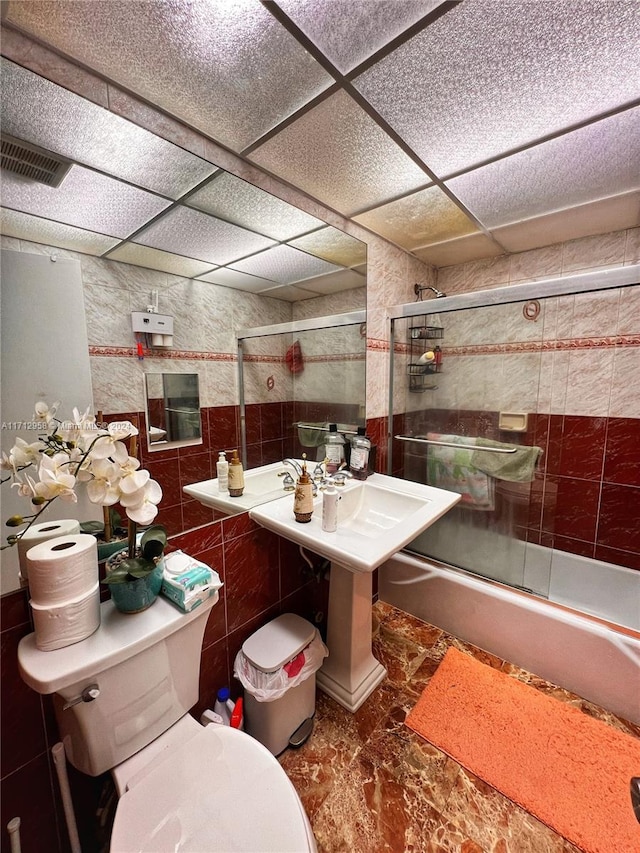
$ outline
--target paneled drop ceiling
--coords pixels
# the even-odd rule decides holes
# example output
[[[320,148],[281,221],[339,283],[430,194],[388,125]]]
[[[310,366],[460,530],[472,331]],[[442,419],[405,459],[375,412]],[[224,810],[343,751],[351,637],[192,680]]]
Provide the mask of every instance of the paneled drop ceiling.
[[[283,0],[17,0],[3,8],[3,23],[122,88],[429,263],[442,266],[640,225],[640,0]],[[196,157],[11,61],[3,61],[2,132],[64,156],[74,164],[58,190],[3,175],[3,223],[8,233],[26,236],[38,227],[50,237],[56,226],[65,231],[60,243],[107,257],[284,298],[302,298],[362,283],[362,250],[337,231]]]

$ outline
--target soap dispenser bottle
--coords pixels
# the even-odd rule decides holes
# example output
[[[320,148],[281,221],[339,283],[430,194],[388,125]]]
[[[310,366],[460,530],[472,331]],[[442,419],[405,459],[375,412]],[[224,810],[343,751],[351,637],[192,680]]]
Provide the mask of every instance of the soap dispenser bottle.
[[[296,484],[293,508],[296,522],[305,523],[310,522],[313,512],[313,482],[306,469],[306,454],[303,454],[303,458],[302,471]]]
[[[334,423],[329,425],[329,432],[325,446],[326,468],[327,474],[335,473],[340,467],[344,461],[344,438],[337,430],[337,424]]]
[[[229,490],[229,464],[226,458],[226,453],[223,451],[219,451],[219,458],[216,464],[216,468],[218,483],[218,489],[219,493],[227,493]]]
[[[369,474],[369,457],[371,449],[371,441],[365,434],[365,427],[358,427],[357,431],[357,435],[351,438],[350,471],[355,479],[365,480]]]
[[[238,455],[237,449],[232,450],[232,457],[229,464],[228,477],[229,496],[233,497],[239,497],[243,494],[244,486],[244,478],[243,467]]]

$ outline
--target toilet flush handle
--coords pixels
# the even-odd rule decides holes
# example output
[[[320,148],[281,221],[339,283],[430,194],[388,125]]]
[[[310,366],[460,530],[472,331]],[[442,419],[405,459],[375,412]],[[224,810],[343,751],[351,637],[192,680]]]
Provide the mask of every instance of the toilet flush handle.
[[[87,703],[97,699],[100,694],[99,684],[92,684],[85,687],[80,695],[70,700],[63,705],[63,710],[66,710],[83,702]]]

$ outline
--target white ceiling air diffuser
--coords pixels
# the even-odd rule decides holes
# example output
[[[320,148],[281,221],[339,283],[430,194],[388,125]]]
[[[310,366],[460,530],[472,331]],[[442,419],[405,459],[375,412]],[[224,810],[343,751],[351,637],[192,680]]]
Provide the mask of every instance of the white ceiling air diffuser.
[[[58,187],[64,178],[72,164],[65,159],[31,144],[4,134],[0,137],[1,147],[1,168],[32,181],[44,184],[51,187]]]

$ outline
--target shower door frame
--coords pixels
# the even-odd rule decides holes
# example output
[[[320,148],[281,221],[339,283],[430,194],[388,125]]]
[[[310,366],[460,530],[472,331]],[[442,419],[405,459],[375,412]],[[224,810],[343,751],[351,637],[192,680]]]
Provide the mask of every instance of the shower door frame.
[[[537,299],[613,289],[640,284],[640,263],[620,267],[606,268],[564,277],[556,277],[529,281],[519,284],[443,297],[391,306],[388,310],[390,326],[389,342],[388,408],[387,429],[387,474],[393,475],[394,363],[396,336],[395,325],[397,321],[425,315],[446,313],[474,308],[480,308],[512,303],[526,302]]]
[[[237,329],[236,333],[237,353],[240,433],[241,457],[243,465],[247,469],[246,410],[246,405],[244,383],[244,353],[243,344],[244,340],[286,334],[296,334],[302,332],[330,329],[366,323],[366,309],[360,309],[355,311],[345,313],[291,321],[257,327]],[[365,405],[366,403],[366,377],[365,379]]]

